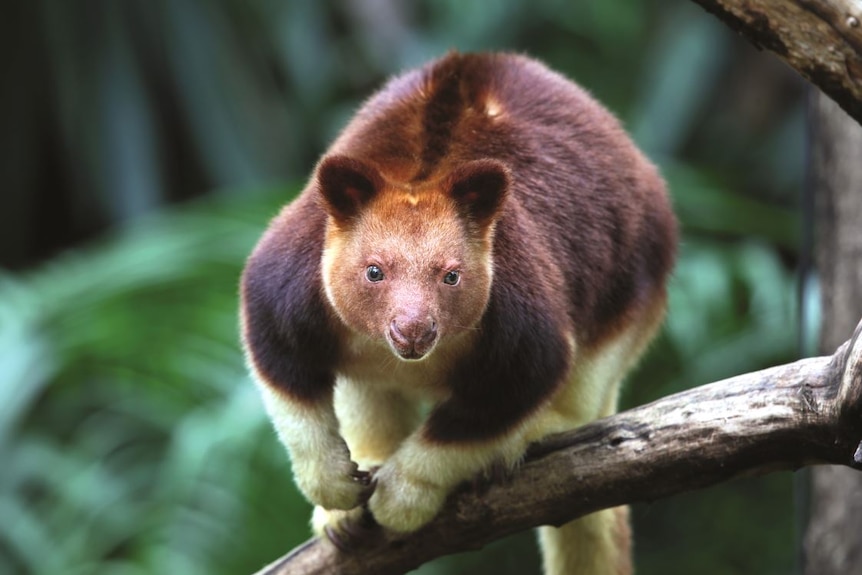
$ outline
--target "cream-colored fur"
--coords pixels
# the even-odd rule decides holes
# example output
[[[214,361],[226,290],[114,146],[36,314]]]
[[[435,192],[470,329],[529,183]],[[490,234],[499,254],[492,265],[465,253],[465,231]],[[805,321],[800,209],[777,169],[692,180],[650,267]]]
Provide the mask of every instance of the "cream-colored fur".
[[[381,466],[398,448],[401,444],[419,425],[421,416],[419,402],[390,389],[380,389],[370,385],[342,380],[336,388],[335,397],[335,406],[342,436],[347,438],[353,460],[363,469],[370,469]]]
[[[597,512],[566,524],[559,528],[549,527],[540,527],[538,532],[542,555],[545,575],[623,575],[631,573],[631,564],[628,527],[628,507],[618,507]]]
[[[352,474],[357,468],[351,457],[346,443],[338,432],[338,424],[332,404],[323,402],[315,406],[294,403],[276,391],[274,386],[264,383],[258,375],[257,382],[268,414],[281,441],[286,447],[290,457],[297,487],[310,500],[329,509],[350,509],[356,507],[365,487],[353,479]]]

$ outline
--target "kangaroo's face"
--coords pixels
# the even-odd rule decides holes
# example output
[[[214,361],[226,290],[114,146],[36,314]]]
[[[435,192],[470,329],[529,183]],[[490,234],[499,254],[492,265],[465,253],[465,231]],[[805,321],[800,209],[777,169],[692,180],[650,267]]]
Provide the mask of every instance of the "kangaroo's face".
[[[319,170],[319,185],[330,214],[322,265],[324,287],[330,303],[347,327],[374,340],[386,341],[396,356],[404,360],[420,360],[427,357],[443,339],[477,327],[489,300],[493,273],[492,233],[494,219],[505,194],[506,176],[499,164],[490,163],[469,169],[454,180],[450,178],[413,188],[393,187],[368,168],[338,157],[324,161]],[[480,211],[478,204],[492,196],[490,212]]]

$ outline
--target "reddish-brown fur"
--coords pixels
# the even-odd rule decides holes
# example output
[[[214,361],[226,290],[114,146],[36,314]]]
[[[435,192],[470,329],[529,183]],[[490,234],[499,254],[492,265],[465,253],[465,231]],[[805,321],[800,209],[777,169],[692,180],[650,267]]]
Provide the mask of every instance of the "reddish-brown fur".
[[[532,60],[514,54],[451,55],[393,80],[364,105],[331,147],[302,195],[275,218],[247,264],[242,283],[244,338],[252,364],[264,384],[276,388],[285,401],[309,405],[331,400],[336,375],[356,364],[354,332],[387,336],[396,350],[405,331],[404,351],[422,357],[425,341],[438,336],[444,360],[426,359],[442,367],[433,372],[439,400],[420,432],[429,445],[492,440],[507,433],[542,406],[564,385],[579,357],[590,357],[623,332],[636,333],[633,355],[640,353],[664,312],[665,283],[675,257],[676,227],[660,175],[628,139],[616,120],[580,88]],[[428,277],[414,302],[400,302],[395,318],[375,316],[394,299],[409,300],[408,292],[362,283],[361,274],[371,257],[352,248],[357,233],[368,246],[369,234],[416,239],[418,250],[460,254],[467,269],[480,269],[482,257],[493,265],[493,281],[466,285],[458,293],[439,287],[439,280],[452,263],[438,262],[440,276]],[[325,247],[348,260],[335,260],[334,285],[324,285],[322,262]],[[449,232],[428,236],[427,227],[436,221]],[[427,237],[435,237],[435,245],[422,247]],[[624,525],[614,532],[627,540]],[[347,275],[356,267],[356,283]],[[333,309],[334,296],[344,309]]]
[[[363,107],[328,153],[346,155],[378,168],[392,181],[410,183],[439,178],[466,161],[493,158],[505,162],[513,176],[512,195],[517,199],[506,206],[497,228],[494,255],[496,278],[522,285],[525,294],[541,290],[546,301],[535,312],[552,325],[567,317],[559,332],[573,331],[580,345],[592,348],[626,324],[662,293],[665,279],[672,265],[675,242],[674,220],[659,175],[630,142],[615,119],[586,94],[561,77],[527,59],[508,55],[450,55],[435,65],[394,80]],[[253,352],[270,348],[264,341],[288,338],[300,327],[312,341],[296,342],[310,358],[318,357],[323,349],[338,349],[334,334],[327,324],[331,315],[321,295],[318,270],[326,217],[312,184],[297,202],[289,223],[277,218],[249,264],[243,293],[265,305],[301,308],[280,313],[272,308],[259,317],[251,300],[246,307],[255,329],[250,331]],[[253,358],[298,398],[323,392],[327,384],[312,388],[304,377],[280,376],[285,358]],[[295,315],[301,316],[280,334],[261,333],[257,326]],[[485,114],[488,93],[503,107],[500,120]],[[502,323],[517,323],[516,310],[500,310]],[[301,283],[287,277],[294,264],[302,275]],[[538,332],[534,345],[548,345],[548,336]],[[259,294],[247,286],[266,282]],[[287,251],[296,252],[290,258],[278,258]]]

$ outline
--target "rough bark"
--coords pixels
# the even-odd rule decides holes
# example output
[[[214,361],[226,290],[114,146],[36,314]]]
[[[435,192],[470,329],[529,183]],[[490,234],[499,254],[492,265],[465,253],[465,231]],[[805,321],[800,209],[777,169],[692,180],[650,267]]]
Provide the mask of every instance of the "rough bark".
[[[832,349],[848,329],[848,324],[862,312],[862,126],[855,123],[831,101],[819,93],[812,101],[812,164],[816,203],[816,264],[819,271],[823,317],[820,344],[821,350]],[[805,538],[806,574],[835,575],[862,572],[862,485],[862,475],[840,467],[821,467],[812,471],[811,513]]]
[[[761,49],[765,48],[775,53],[804,77],[827,94],[858,122],[862,124],[862,3],[857,0],[694,0]]]
[[[684,491],[705,487],[742,475],[762,474],[826,462],[862,469],[862,321],[851,339],[832,356],[813,358],[733,378],[683,392],[545,440],[532,448],[526,462],[506,481],[491,484],[482,489],[465,488],[451,497],[441,514],[429,525],[410,536],[398,536],[370,527],[363,542],[352,553],[339,552],[330,542],[313,539],[260,571],[256,575],[319,574],[402,574],[437,556],[478,548],[505,535],[543,524],[560,524],[597,510],[626,503],[650,501]]]

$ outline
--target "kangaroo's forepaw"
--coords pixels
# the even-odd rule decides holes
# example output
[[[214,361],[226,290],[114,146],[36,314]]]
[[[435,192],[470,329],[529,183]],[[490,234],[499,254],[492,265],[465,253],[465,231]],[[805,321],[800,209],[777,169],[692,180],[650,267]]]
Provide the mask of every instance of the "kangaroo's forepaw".
[[[382,531],[374,519],[367,507],[360,507],[348,511],[334,510],[326,510],[320,507],[315,507],[312,523],[314,532],[319,536],[327,539],[342,552],[349,553],[365,545],[371,544],[382,536]]]

